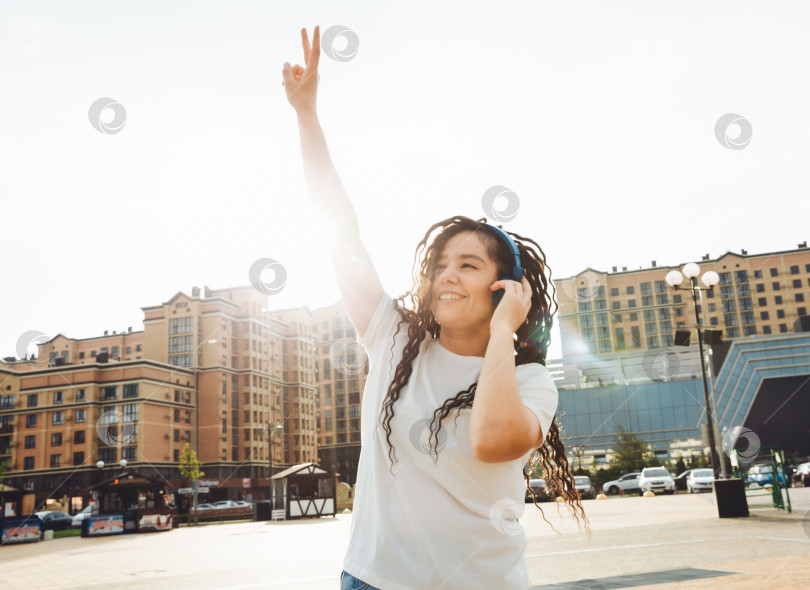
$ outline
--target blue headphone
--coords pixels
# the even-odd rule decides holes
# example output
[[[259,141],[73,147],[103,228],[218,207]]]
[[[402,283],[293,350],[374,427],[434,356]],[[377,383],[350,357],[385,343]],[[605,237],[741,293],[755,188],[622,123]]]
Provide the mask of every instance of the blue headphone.
[[[505,243],[509,249],[510,253],[514,256],[515,262],[510,275],[500,277],[501,280],[512,280],[520,282],[524,274],[524,270],[521,264],[519,250],[517,245],[510,235],[501,229],[485,222],[479,222],[493,233]],[[493,304],[497,306],[504,294],[504,289],[498,289],[492,293],[493,300]]]

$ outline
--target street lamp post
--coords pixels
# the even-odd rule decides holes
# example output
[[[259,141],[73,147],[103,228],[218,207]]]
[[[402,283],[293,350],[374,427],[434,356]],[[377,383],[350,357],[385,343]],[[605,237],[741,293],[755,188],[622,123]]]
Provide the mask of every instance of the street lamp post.
[[[267,426],[268,436],[269,467],[268,481],[271,503],[271,509],[275,508],[273,489],[273,482],[272,478],[273,474],[272,436],[283,431],[283,426],[277,422],[276,425],[272,427]]]
[[[716,478],[719,463],[715,440],[712,410],[709,397],[703,346],[703,332],[698,299],[698,293],[704,290],[712,291],[719,281],[719,275],[713,271],[707,271],[702,275],[701,281],[706,287],[699,287],[697,278],[700,273],[700,267],[695,263],[688,263],[683,268],[683,274],[675,269],[666,275],[666,281],[674,290],[685,289],[691,292],[695,308],[698,336],[698,342],[704,394],[705,411],[707,416],[708,440],[710,449],[711,465]],[[689,287],[680,287],[685,275],[689,280]]]

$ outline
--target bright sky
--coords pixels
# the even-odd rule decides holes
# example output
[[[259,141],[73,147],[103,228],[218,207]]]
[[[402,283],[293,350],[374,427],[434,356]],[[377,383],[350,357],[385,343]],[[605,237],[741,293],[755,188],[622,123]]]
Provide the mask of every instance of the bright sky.
[[[363,237],[389,294],[407,290],[414,248],[429,224],[454,214],[483,217],[482,196],[494,184],[510,188],[519,198],[519,211],[504,227],[542,243],[555,277],[568,277],[584,269],[679,264],[744,248],[753,253],[790,249],[807,239],[810,208],[807,187],[810,87],[805,69],[810,49],[810,5],[804,2],[559,2],[351,2],[184,1],[123,3],[4,1],[0,7],[0,242],[3,255],[3,287],[0,291],[0,356],[16,355],[17,338],[29,329],[83,339],[111,330],[142,329],[142,306],[158,304],[195,285],[217,288],[247,284],[251,263],[264,256],[281,262],[289,275],[283,291],[269,298],[269,308],[331,305],[338,297],[334,277],[309,209],[302,173],[296,119],[280,85],[282,62],[303,63],[299,28],[345,26],[357,35],[360,50],[349,62],[321,57],[319,112],[336,165],[358,212]],[[119,102],[126,110],[125,126],[115,135],[98,132],[87,117],[92,103],[105,96]],[[750,122],[753,137],[744,149],[727,149],[715,137],[715,122],[729,112]],[[734,140],[741,128],[731,124],[727,135]]]

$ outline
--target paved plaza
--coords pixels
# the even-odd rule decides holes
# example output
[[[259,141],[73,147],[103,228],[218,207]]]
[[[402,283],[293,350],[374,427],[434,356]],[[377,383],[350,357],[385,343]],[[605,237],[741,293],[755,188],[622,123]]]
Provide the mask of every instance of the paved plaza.
[[[784,589],[810,586],[810,488],[792,489],[793,514],[763,506],[752,506],[749,518],[719,519],[712,494],[617,498],[584,502],[592,532],[590,539],[581,534],[571,516],[558,516],[556,504],[541,504],[547,517],[560,534],[555,533],[531,504],[522,520],[528,536],[526,555],[532,589],[548,590],[646,588],[661,590],[722,589],[731,590],[777,586]],[[351,524],[351,514],[331,518],[286,522],[248,522],[180,528],[170,532],[97,538],[69,538],[0,547],[0,590],[130,588],[134,589],[231,590],[257,588],[314,590],[339,588],[339,575]]]

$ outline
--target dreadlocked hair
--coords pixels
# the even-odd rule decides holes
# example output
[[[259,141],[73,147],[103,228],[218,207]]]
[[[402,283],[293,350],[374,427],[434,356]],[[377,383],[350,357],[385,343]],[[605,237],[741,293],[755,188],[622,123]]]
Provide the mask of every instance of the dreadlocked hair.
[[[428,336],[433,340],[438,339],[441,328],[431,311],[431,286],[438,258],[451,238],[462,232],[473,232],[486,246],[489,256],[497,265],[499,277],[508,276],[514,264],[514,258],[504,242],[482,223],[486,219],[476,220],[462,216],[455,216],[432,224],[416,248],[412,275],[413,289],[395,299],[395,307],[401,318],[394,335],[394,343],[403,323],[407,325],[408,339],[387,391],[379,417],[389,447],[388,454],[392,467],[396,459],[396,452],[390,438],[395,405],[412,374],[414,359],[418,356],[421,345]],[[543,250],[535,241],[508,231],[518,247],[521,264],[532,290],[531,307],[526,321],[517,331],[515,365],[538,363],[544,365],[549,344],[553,313],[557,312],[556,293]],[[588,523],[571,473],[557,423],[553,421],[542,445],[533,452],[529,467],[539,462],[550,486],[558,491],[579,523],[584,519],[587,530]],[[476,382],[443,403],[434,413],[430,426],[430,451],[438,461],[438,436],[444,420],[455,410],[457,419],[462,409],[472,407],[477,387]],[[527,488],[531,490],[528,475],[524,469]],[[545,515],[535,499],[535,504],[547,522]],[[431,237],[436,230],[440,231],[431,242]]]

